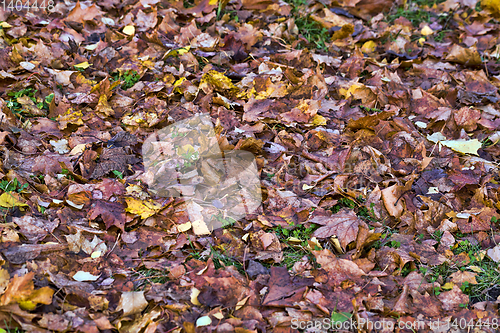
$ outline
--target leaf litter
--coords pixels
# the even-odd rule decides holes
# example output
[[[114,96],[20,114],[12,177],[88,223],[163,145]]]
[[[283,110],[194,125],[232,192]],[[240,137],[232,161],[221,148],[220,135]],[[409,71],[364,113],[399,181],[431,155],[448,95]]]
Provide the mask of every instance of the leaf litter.
[[[500,213],[499,192],[500,63],[499,24],[500,4],[497,0],[321,1],[171,1],[145,0],[122,3],[108,1],[48,2],[46,8],[0,8],[0,177],[0,210],[4,221],[0,225],[0,327],[11,331],[144,332],[246,332],[319,331],[351,321],[349,332],[397,331],[397,324],[418,323],[418,332],[436,331],[435,322],[441,320],[441,331],[461,331],[464,321],[486,332],[498,331]],[[247,202],[256,199],[259,185],[263,207],[248,212],[248,205],[230,198],[237,190]],[[253,184],[245,154],[252,154],[260,184]],[[188,120],[201,113],[207,115],[214,128]],[[172,124],[166,141],[150,139]],[[146,144],[155,157],[147,161],[141,149]],[[208,229],[207,219],[222,228]],[[377,330],[372,325],[383,322],[387,326]],[[186,206],[186,195],[195,201]]]

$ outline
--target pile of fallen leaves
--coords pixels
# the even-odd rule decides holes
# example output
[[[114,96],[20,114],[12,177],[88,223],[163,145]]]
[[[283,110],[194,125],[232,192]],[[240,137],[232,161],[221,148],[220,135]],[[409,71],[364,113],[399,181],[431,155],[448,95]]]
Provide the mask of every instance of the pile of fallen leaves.
[[[24,1],[5,1],[0,13],[0,327],[11,332],[118,332],[320,332],[333,326],[360,332],[497,331],[499,323],[500,263],[500,148],[500,2],[496,0],[346,0],[332,1],[234,0]],[[241,220],[225,219],[224,227],[208,233],[195,227],[184,208],[182,196],[159,196],[146,182],[141,145],[156,131],[200,113],[210,115],[221,151],[244,150],[255,155],[262,191],[262,207]],[[185,144],[186,167],[194,173],[206,167]],[[223,203],[214,200],[212,211],[222,211]]]

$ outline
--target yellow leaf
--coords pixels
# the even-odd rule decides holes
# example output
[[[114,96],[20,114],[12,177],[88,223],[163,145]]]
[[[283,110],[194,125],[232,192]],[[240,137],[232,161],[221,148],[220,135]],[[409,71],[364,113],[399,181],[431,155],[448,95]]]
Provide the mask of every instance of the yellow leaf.
[[[353,32],[354,34],[354,26],[351,24],[346,24],[342,26],[341,29],[336,31],[332,34],[331,39],[333,41],[346,38],[352,34]]]
[[[142,201],[134,198],[127,197],[126,200],[128,207],[124,210],[133,214],[140,215],[143,220],[155,214],[161,208],[161,204],[158,204],[150,200],[146,200]]]
[[[483,271],[483,269],[477,266],[473,265],[469,266],[466,268],[469,269],[473,271],[474,272],[478,273],[482,273]]]
[[[29,297],[24,301],[29,302],[36,304],[43,304],[47,305],[52,303],[52,299],[54,292],[54,290],[47,286],[33,291]]]
[[[111,107],[108,102],[108,97],[104,94],[99,97],[98,105],[96,106],[96,110],[106,115],[107,116],[112,116],[116,113],[115,112]]]
[[[339,89],[339,93],[345,97],[346,99],[350,96],[352,96],[354,95],[356,90],[365,86],[363,84],[355,83],[351,85],[348,90],[344,89],[343,88]]]
[[[225,317],[224,316],[220,310],[219,311],[219,312],[211,314],[217,319],[221,320]]]
[[[198,295],[200,294],[200,290],[194,287],[192,287],[191,290],[191,303],[195,305],[201,305],[201,304],[198,300]]]
[[[5,28],[10,28],[12,27],[9,23],[5,22],[0,22],[0,27]]]
[[[131,36],[135,34],[135,27],[132,25],[127,25],[129,26],[125,26],[122,31],[123,31],[124,34]]]
[[[442,287],[442,289],[447,290],[449,290],[453,289],[454,283],[450,282],[445,283]]]
[[[482,147],[482,144],[478,139],[470,140],[459,139],[457,140],[440,141],[441,144],[458,152],[465,154],[469,154],[478,155],[477,150]]]
[[[422,37],[417,40],[419,41],[417,41],[420,46],[424,46],[423,45],[426,40],[424,37]]]
[[[91,66],[91,64],[90,64],[87,61],[74,65],[75,68],[84,69],[85,69]]]
[[[101,256],[102,252],[100,251],[94,251],[93,253],[92,251],[91,258],[96,259],[94,258],[99,258]]]
[[[142,311],[147,307],[148,303],[144,296],[144,291],[139,291],[137,292],[123,292],[118,305],[116,311],[123,310],[123,315],[126,316],[138,313]]]
[[[19,194],[12,192],[6,192],[1,195],[0,196],[0,206],[4,207],[9,208],[16,206],[22,207],[23,206],[28,206],[28,205],[22,202],[20,197]]]
[[[176,87],[180,86],[186,79],[185,77],[182,77],[180,78],[176,81],[174,82],[173,86]]]
[[[370,40],[366,42],[365,42],[361,48],[361,51],[364,53],[370,53],[374,52],[374,51],[376,47],[376,43],[374,41]]]
[[[10,276],[7,270],[5,269],[0,269],[0,293],[3,293],[5,289],[8,285],[9,284]]]
[[[18,303],[21,309],[31,311],[35,309],[36,308],[36,304],[33,302],[28,300],[26,301],[19,301]]]
[[[77,73],[77,74],[74,81],[77,85],[81,85],[86,84],[92,86],[96,84],[96,82],[92,80],[87,79],[86,77],[81,74],[83,73]]]
[[[187,144],[181,147],[177,148],[177,154],[181,156],[190,156],[194,154],[195,152],[195,150],[193,146],[189,144]]]
[[[214,70],[210,70],[202,76],[202,78],[200,82],[199,87],[201,89],[206,93],[210,93],[213,88],[217,91],[231,90],[238,91],[238,88],[233,84],[231,80],[222,73],[218,72]]]
[[[481,3],[481,7],[487,9],[493,13],[494,14],[500,14],[500,0],[482,0]]]
[[[188,47],[181,48],[177,50],[178,55],[182,55],[181,56],[186,53],[189,52],[190,48],[190,46],[186,46]]]
[[[188,47],[185,47],[177,49],[173,49],[169,51],[165,54],[164,58],[171,56],[181,56],[190,51],[190,46],[186,46]]]
[[[218,4],[218,0],[209,0],[209,5],[212,6],[217,5]]]
[[[180,232],[184,232],[192,228],[191,222],[187,222],[185,223],[176,225],[178,231]]]
[[[196,322],[196,327],[202,327],[210,325],[212,322],[211,318],[208,316],[201,316],[203,317],[199,317]]]
[[[173,83],[175,84],[173,85],[174,89],[173,91],[178,93],[182,94],[182,92],[180,86],[186,79],[185,77],[182,77]]]
[[[83,115],[82,111],[75,111],[71,108],[69,108],[66,113],[57,117],[58,125],[59,129],[63,130],[68,127],[66,126],[69,124],[79,125],[83,125],[84,124],[82,119]]]
[[[206,235],[211,233],[211,232],[208,228],[204,220],[200,219],[192,222],[192,224],[193,232],[197,235]]]
[[[421,33],[423,36],[427,36],[432,34],[435,32],[427,25],[426,25],[421,29]]]
[[[312,119],[312,124],[318,126],[324,126],[328,123],[327,122],[326,118],[320,115],[316,114]]]
[[[235,310],[239,310],[241,308],[245,305],[247,301],[250,296],[248,296],[239,301],[236,305]]]

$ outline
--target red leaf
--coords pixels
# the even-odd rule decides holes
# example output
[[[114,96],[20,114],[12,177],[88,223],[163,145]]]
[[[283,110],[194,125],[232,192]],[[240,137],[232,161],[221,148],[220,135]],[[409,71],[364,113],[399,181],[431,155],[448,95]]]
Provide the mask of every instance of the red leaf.
[[[111,226],[115,226],[123,231],[126,220],[125,211],[123,205],[117,202],[110,202],[102,200],[98,200],[92,204],[92,207],[88,214],[88,218],[93,221],[100,215],[108,230]]]

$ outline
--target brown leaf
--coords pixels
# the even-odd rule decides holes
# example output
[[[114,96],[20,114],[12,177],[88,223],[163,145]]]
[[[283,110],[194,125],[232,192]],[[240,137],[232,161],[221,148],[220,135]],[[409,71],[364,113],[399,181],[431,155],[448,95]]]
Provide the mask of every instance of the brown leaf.
[[[67,245],[63,244],[48,243],[44,244],[23,244],[16,246],[10,247],[6,249],[2,250],[2,252],[8,261],[14,264],[21,264],[36,258],[43,252],[57,251],[65,249]]]
[[[290,306],[302,299],[302,297],[308,286],[311,286],[314,281],[311,279],[303,279],[296,277],[291,279],[286,268],[287,267],[271,267],[271,274],[269,292],[264,299],[262,304],[268,306],[274,306],[281,307]]]
[[[447,56],[445,60],[462,64],[470,66],[476,66],[482,63],[480,54],[478,52],[475,46],[467,48],[465,48],[457,44],[453,44],[453,45]]]
[[[403,291],[401,293],[394,306],[393,311],[395,312],[399,315],[401,315],[414,312],[410,309],[409,302],[409,287],[406,283],[403,287]]]
[[[352,209],[341,209],[338,213],[328,216],[316,216],[309,220],[309,222],[324,225],[314,232],[313,236],[319,238],[328,238],[334,235],[339,239],[344,251],[346,250],[347,245],[356,240],[360,223],[361,222]]]
[[[402,186],[394,185],[386,188],[381,191],[384,204],[385,208],[386,208],[390,215],[397,218],[401,216],[404,208],[403,203],[404,201],[400,199]]]
[[[10,303],[28,298],[34,290],[33,279],[35,273],[31,272],[22,276],[15,275],[10,281],[8,286],[4,293],[0,298],[0,302],[1,306],[10,304]]]
[[[321,251],[313,251],[317,261],[321,266],[321,268],[325,270],[330,274],[330,278],[332,282],[336,285],[340,285],[341,282],[348,279],[356,281],[360,279],[361,276],[365,275],[365,272],[358,267],[355,263],[349,260],[344,259],[340,259],[333,255],[330,250],[325,249]]]
[[[459,286],[464,282],[467,282],[471,284],[476,284],[478,283],[476,279],[477,273],[466,271],[458,271],[450,275],[451,281]]]
[[[137,163],[140,160],[133,155],[128,153],[128,150],[122,147],[111,149],[104,148],[102,153],[90,176],[92,180],[93,179],[100,178],[115,170],[124,173],[128,170],[128,165]]]
[[[31,242],[35,242],[41,240],[49,233],[53,232],[55,228],[60,224],[58,219],[52,220],[54,221],[45,220],[31,216],[26,215],[20,218],[18,217],[13,217],[12,221],[17,224],[20,228],[20,233],[24,236]]]
[[[461,289],[456,285],[454,285],[452,290],[446,291],[441,293],[438,297],[442,304],[443,309],[446,311],[452,311],[460,309],[460,304],[465,304],[465,305],[469,303],[469,297],[463,293]]]
[[[110,202],[103,200],[97,200],[91,205],[91,209],[88,213],[88,219],[93,220],[100,216],[108,229],[112,226],[116,226],[118,228],[123,231],[126,222],[125,209],[124,205],[118,202]]]
[[[120,299],[119,303],[117,307],[117,311],[123,310],[123,315],[126,316],[133,314],[139,313],[147,307],[148,303],[144,296],[144,291],[137,292],[126,292],[122,293]]]
[[[48,151],[46,151],[38,157],[36,157],[35,162],[32,168],[32,172],[40,172],[44,175],[48,174],[52,176],[62,171],[62,168],[59,162],[63,162],[67,166],[69,171],[73,172],[72,164],[69,157]]]

